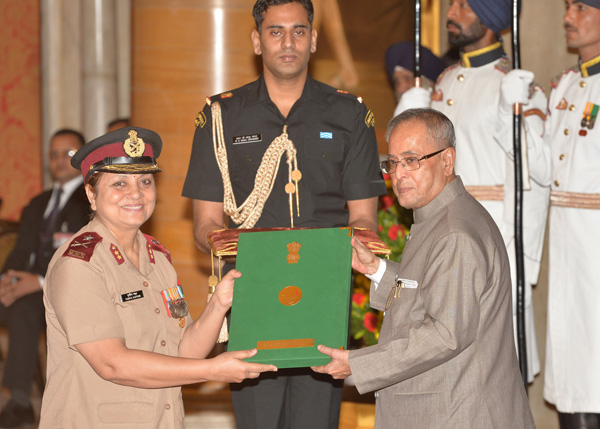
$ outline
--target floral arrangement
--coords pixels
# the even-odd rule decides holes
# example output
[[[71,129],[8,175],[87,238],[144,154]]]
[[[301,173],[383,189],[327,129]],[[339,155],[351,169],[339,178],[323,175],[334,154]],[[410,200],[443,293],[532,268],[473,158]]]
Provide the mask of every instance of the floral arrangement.
[[[413,213],[399,206],[393,192],[389,175],[384,175],[386,186],[388,190],[387,194],[380,197],[378,204],[378,235],[392,251],[390,259],[400,263],[409,230],[405,225],[410,225]],[[350,322],[350,332],[354,340],[360,341],[361,345],[366,346],[377,344],[380,329],[383,318],[383,313],[373,309],[369,305],[370,282],[363,274],[356,274],[354,284],[354,292],[352,298],[352,306]]]

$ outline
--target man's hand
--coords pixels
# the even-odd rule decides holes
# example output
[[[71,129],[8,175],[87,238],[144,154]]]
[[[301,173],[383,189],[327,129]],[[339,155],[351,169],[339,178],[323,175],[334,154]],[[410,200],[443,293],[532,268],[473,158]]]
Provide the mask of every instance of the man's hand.
[[[23,271],[12,270],[8,270],[0,281],[0,301],[4,306],[8,307],[14,303],[18,299],[26,295],[41,291],[40,283],[38,275]]]
[[[413,108],[426,108],[430,107],[431,98],[431,94],[429,90],[425,88],[419,87],[413,87],[406,91],[401,97],[394,111],[394,117],[398,115],[406,110]]]
[[[348,358],[349,354],[349,350],[343,350],[335,349],[321,345],[318,345],[318,351],[331,357],[331,362],[327,365],[315,367],[311,367],[312,370],[319,373],[329,374],[335,379],[344,379],[351,375],[351,370]]]
[[[361,273],[371,275],[376,273],[379,267],[380,259],[373,254],[361,241],[354,237],[352,237],[351,242],[353,248],[352,255],[352,268]]]
[[[214,366],[212,372],[213,376],[212,380],[226,382],[240,382],[248,378],[257,378],[262,372],[273,371],[277,371],[277,366],[255,363],[249,363],[242,360],[255,355],[258,351],[255,349],[249,350],[233,351],[223,353],[210,360]]]
[[[534,76],[533,72],[527,71],[527,70],[515,69],[506,74],[502,79],[500,90],[500,110],[505,113],[512,112],[512,106],[517,103],[524,104],[529,103],[530,91],[530,86],[533,82]]]

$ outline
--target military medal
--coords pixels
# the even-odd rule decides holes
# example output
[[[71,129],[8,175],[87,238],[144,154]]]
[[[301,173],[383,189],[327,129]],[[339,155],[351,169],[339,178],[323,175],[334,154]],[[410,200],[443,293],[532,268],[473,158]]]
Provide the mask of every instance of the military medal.
[[[183,291],[180,285],[162,290],[161,294],[169,317],[181,319],[188,315],[189,311],[185,300]],[[180,319],[180,327],[182,323]],[[185,321],[184,324],[185,327]]]
[[[594,127],[597,116],[600,109],[600,106],[590,102],[587,102],[584,110],[583,115],[581,122],[582,129],[578,132],[580,136],[586,136],[587,132],[586,128],[592,130]]]

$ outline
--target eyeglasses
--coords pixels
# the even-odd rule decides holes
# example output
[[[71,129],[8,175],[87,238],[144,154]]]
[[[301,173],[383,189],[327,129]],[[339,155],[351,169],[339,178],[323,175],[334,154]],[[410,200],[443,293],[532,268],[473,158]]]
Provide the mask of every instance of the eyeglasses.
[[[380,163],[380,167],[384,174],[390,174],[395,172],[398,164],[401,164],[403,168],[407,171],[411,171],[416,170],[420,168],[420,161],[430,158],[442,152],[448,148],[442,149],[419,158],[415,156],[411,156],[399,159],[400,160],[389,159]]]

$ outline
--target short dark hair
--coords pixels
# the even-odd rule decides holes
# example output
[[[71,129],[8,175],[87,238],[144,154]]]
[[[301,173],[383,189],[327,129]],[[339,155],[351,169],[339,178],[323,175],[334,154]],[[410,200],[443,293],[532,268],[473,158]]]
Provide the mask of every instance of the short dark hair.
[[[257,30],[260,34],[261,29],[261,25],[264,18],[264,14],[270,6],[275,6],[284,5],[290,3],[300,3],[304,8],[307,12],[310,25],[312,26],[313,21],[314,17],[314,8],[311,0],[257,0],[253,8],[253,15],[255,22]]]
[[[84,136],[80,132],[73,129],[65,128],[57,130],[53,135],[52,134],[51,140],[58,136],[71,135],[75,137],[78,141],[80,147],[81,147],[85,144],[85,140]]]
[[[126,117],[121,117],[123,118],[118,118],[114,119],[107,124],[107,129],[109,129],[117,124],[122,122],[126,125],[123,126],[126,127],[130,125],[130,118]]]
[[[446,147],[455,147],[455,133],[453,124],[447,116],[437,110],[429,108],[419,108],[417,109],[410,109],[406,110],[392,119],[388,124],[385,137],[388,143],[393,130],[400,124],[411,121],[417,121],[422,123],[426,126],[429,136],[435,144],[441,148]]]

